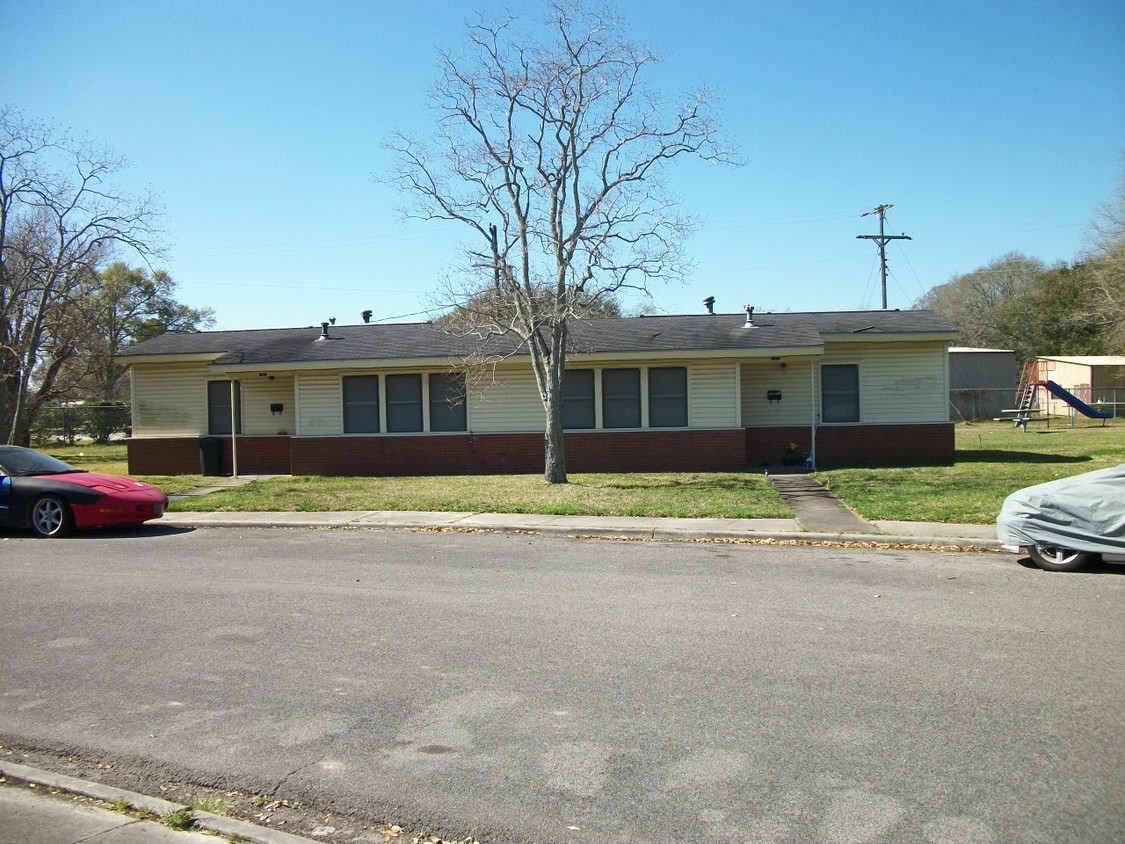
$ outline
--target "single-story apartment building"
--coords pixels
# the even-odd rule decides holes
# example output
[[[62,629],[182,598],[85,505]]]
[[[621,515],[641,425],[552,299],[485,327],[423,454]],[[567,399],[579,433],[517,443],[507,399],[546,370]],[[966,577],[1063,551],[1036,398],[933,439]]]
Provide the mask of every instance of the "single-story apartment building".
[[[571,326],[564,394],[567,466],[570,471],[742,471],[782,465],[792,444],[821,466],[947,463],[954,458],[954,432],[949,417],[949,348],[956,330],[935,314],[922,310],[755,314],[749,313],[578,320]],[[211,471],[324,475],[482,474],[543,471],[545,415],[526,350],[505,338],[491,340],[487,368],[466,364],[481,357],[480,340],[452,335],[429,323],[332,325],[321,327],[166,334],[126,349],[118,358],[129,366],[132,392],[132,436],[128,442],[129,470],[139,474],[197,473],[209,451],[217,455]]]

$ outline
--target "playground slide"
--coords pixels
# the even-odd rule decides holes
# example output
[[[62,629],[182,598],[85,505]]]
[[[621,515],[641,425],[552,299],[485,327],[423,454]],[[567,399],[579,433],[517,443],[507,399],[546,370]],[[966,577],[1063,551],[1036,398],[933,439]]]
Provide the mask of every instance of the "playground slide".
[[[1047,389],[1052,395],[1068,404],[1087,417],[1098,419],[1111,419],[1112,413],[1096,410],[1053,381],[1048,381],[1038,383]]]

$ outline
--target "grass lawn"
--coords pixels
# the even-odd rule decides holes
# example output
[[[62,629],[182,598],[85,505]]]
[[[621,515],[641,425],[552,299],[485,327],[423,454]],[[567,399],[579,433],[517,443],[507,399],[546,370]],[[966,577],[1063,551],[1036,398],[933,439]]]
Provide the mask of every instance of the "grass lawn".
[[[762,476],[733,473],[682,474],[656,473],[648,474],[571,474],[568,485],[547,485],[539,475],[409,477],[411,478],[299,477],[276,479],[173,504],[176,510],[214,510],[296,511],[364,510],[461,511],[568,515],[763,518],[788,518],[792,515]]]
[[[184,511],[280,511],[381,510],[445,511],[728,518],[784,518],[792,516],[762,475],[745,473],[648,473],[640,474],[572,474],[568,486],[549,486],[537,475],[416,477],[408,478],[308,477],[278,478],[175,503],[170,509]],[[1050,428],[1032,426],[1026,433],[1008,423],[957,424],[956,433],[957,462],[950,466],[866,469],[821,469],[817,478],[866,519],[991,524],[1007,494],[1028,485],[1125,463],[1125,420],[1112,420],[1104,426],[1084,420],[1071,429],[1057,419]],[[80,468],[127,475],[124,444],[106,446],[49,447],[46,451]],[[142,476],[171,494],[207,483],[207,479],[196,476]]]
[[[1125,419],[1116,419],[1103,426],[1085,419],[1072,428],[1055,419],[1050,428],[1030,426],[1026,433],[1010,423],[959,423],[956,427],[956,463],[951,466],[898,468],[822,470],[817,478],[866,519],[989,524],[995,520],[1005,496],[1022,487],[1125,463]]]

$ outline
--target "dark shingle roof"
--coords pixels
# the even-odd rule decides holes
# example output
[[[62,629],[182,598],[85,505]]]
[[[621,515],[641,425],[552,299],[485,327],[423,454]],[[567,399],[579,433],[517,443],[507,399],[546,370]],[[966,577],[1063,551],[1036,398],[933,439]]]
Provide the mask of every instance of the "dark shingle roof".
[[[580,321],[572,325],[570,352],[580,354],[731,351],[822,346],[824,335],[865,335],[874,339],[882,335],[951,335],[956,329],[930,311],[885,311],[755,314],[753,328],[746,328],[744,314],[637,317]],[[322,341],[320,327],[166,334],[123,350],[118,357],[201,355],[217,355],[216,364],[267,364],[450,358],[463,358],[481,350],[479,340],[445,333],[429,323],[340,325],[329,327],[329,339]],[[491,338],[489,350],[503,355],[520,352],[517,339]]]

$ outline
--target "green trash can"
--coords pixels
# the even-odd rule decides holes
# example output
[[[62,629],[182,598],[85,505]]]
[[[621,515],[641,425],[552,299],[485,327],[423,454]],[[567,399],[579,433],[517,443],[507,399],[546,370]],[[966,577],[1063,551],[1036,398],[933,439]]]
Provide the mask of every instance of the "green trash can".
[[[222,442],[220,438],[214,437],[201,437],[199,442],[201,473],[206,476],[218,476],[222,474],[221,466],[222,462]]]

